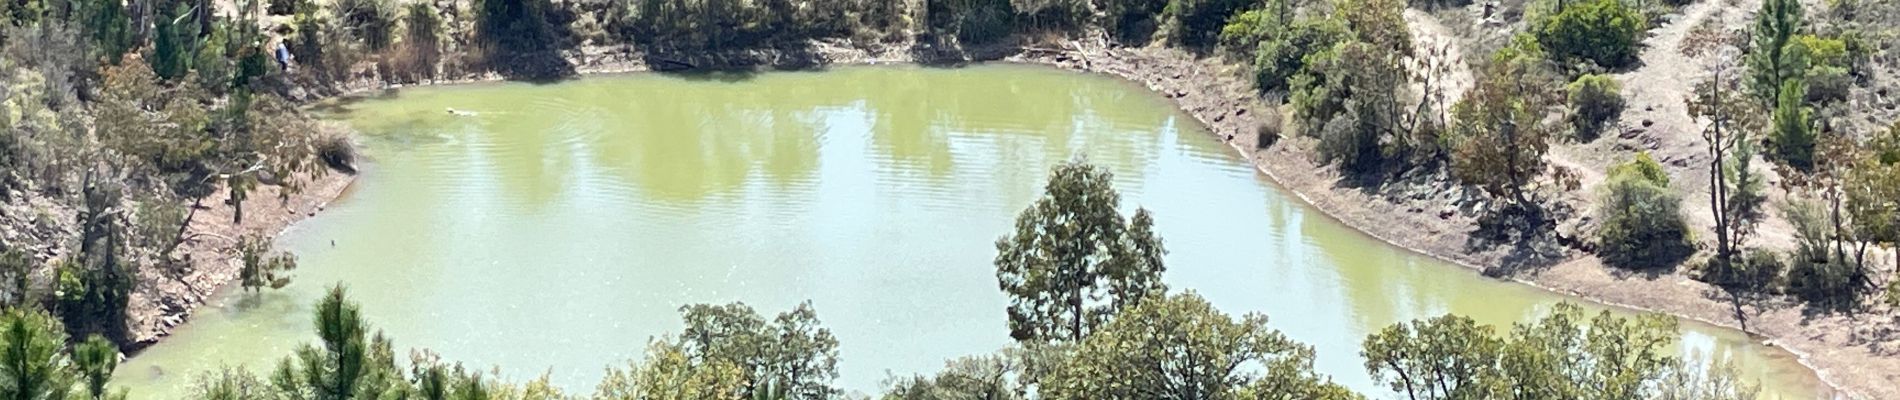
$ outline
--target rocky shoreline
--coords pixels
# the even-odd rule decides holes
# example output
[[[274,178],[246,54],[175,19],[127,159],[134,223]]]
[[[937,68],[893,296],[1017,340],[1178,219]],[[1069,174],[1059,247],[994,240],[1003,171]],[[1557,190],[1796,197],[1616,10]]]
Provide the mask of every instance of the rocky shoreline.
[[[1541,288],[1615,306],[1664,313],[1733,329],[1740,326],[1729,303],[1715,296],[1719,290],[1676,273],[1653,276],[1624,276],[1608,270],[1589,254],[1557,248],[1560,258],[1540,259],[1532,269],[1498,268],[1527,264],[1524,252],[1499,246],[1473,246],[1471,237],[1478,229],[1482,197],[1476,190],[1452,184],[1441,174],[1411,174],[1371,189],[1346,184],[1334,168],[1314,162],[1312,139],[1289,133],[1262,148],[1255,132],[1277,111],[1257,97],[1239,68],[1167,48],[1116,48],[1103,41],[1066,43],[1003,45],[969,49],[903,45],[861,47],[839,42],[818,42],[789,51],[782,49],[749,50],[690,56],[650,56],[626,47],[589,47],[566,55],[579,75],[710,69],[814,69],[832,65],[919,64],[936,65],[994,61],[1044,65],[1074,71],[1105,74],[1137,83],[1170,99],[1284,189],[1338,221],[1392,245]],[[354,177],[335,172],[318,178],[287,202],[254,202],[243,227],[210,222],[229,222],[229,208],[220,204],[202,212],[189,231],[215,234],[189,240],[183,249],[195,260],[190,285],[158,283],[151,293],[143,283],[134,298],[133,330],[140,346],[155,343],[236,276],[235,256],[216,236],[240,232],[275,234],[310,216],[347,190]],[[1900,376],[1884,375],[1882,371],[1900,371],[1900,357],[1882,356],[1878,347],[1857,343],[1834,332],[1863,321],[1850,317],[1805,317],[1793,307],[1751,307],[1748,331],[1794,354],[1843,395],[1855,398],[1900,398]],[[403,87],[366,76],[319,94],[294,89],[290,97],[307,102],[371,95]],[[502,76],[489,73],[432,81],[429,85],[500,81]],[[276,198],[275,187],[254,198]]]

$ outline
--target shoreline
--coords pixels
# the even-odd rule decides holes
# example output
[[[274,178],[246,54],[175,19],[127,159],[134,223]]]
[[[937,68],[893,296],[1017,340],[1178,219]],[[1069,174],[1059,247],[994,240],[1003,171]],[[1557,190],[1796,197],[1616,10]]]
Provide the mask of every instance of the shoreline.
[[[272,241],[297,224],[320,213],[353,188],[357,175],[326,169],[322,175],[305,177],[303,189],[279,200],[283,187],[262,184],[245,205],[244,221],[240,224],[231,223],[234,209],[223,203],[229,192],[223,188],[209,196],[191,220],[175,253],[190,269],[181,277],[166,276],[163,272],[140,269],[140,283],[135,287],[127,312],[127,326],[132,341],[122,351],[130,357],[161,341],[176,328],[188,322],[192,311],[217,299],[220,291],[237,279],[241,267],[238,255],[231,249],[239,235],[261,235]]]
[[[1117,49],[1103,45],[1087,46],[1072,41],[1053,48],[1014,44],[920,55],[904,45],[869,49],[820,43],[806,67],[787,67],[778,63],[710,64],[695,66],[696,70],[821,70],[827,66],[900,64],[935,65],[998,62],[1038,65],[1071,71],[1106,75],[1140,85],[1164,97],[1231,148],[1277,186],[1341,224],[1387,244],[1480,272],[1488,270],[1480,265],[1501,265],[1505,253],[1464,249],[1467,233],[1476,227],[1476,219],[1465,212],[1429,213],[1449,202],[1438,193],[1419,199],[1402,199],[1341,184],[1334,168],[1312,162],[1310,138],[1288,133],[1265,149],[1255,145],[1259,111],[1272,108],[1254,95],[1249,84],[1217,61],[1198,59],[1177,49],[1153,48]],[[1503,279],[1563,295],[1629,310],[1660,313],[1726,329],[1739,329],[1728,303],[1712,300],[1678,271],[1656,276],[1614,276],[1591,255],[1571,252],[1559,264],[1529,272],[1506,274]],[[1878,376],[1843,376],[1835,371],[1896,369],[1900,361],[1873,357],[1874,363],[1825,359],[1822,350],[1867,352],[1866,348],[1803,338],[1801,326],[1771,321],[1746,333],[1790,354],[1837,394],[1853,398],[1900,398],[1900,388],[1882,387]],[[317,179],[285,205],[274,201],[276,186],[247,206],[247,221],[241,227],[219,226],[204,221],[229,221],[229,207],[217,203],[193,221],[191,231],[227,229],[278,234],[311,216],[348,191],[356,176],[333,172]],[[137,344],[128,355],[159,341],[237,275],[226,249],[200,240],[180,246],[195,260],[192,277],[210,282],[201,294],[195,289],[182,308],[135,296],[136,310],[159,309],[157,318],[131,318]],[[570,57],[577,76],[657,72],[626,47],[587,48]],[[408,87],[464,84],[505,81],[500,75],[485,73],[408,85],[383,84],[368,78],[341,85],[333,94],[312,96],[301,100],[323,102],[367,96]],[[707,55],[715,60],[729,54],[770,54],[769,48]],[[280,221],[264,215],[291,215]],[[1624,285],[1640,287],[1609,290]]]

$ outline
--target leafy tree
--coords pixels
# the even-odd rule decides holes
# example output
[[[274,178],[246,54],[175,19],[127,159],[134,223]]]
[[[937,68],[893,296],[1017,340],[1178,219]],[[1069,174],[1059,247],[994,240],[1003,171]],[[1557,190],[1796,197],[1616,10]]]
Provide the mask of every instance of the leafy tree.
[[[1732,360],[1712,360],[1709,366],[1703,367],[1690,366],[1684,363],[1668,369],[1662,379],[1654,398],[1658,400],[1754,400],[1760,397],[1760,388],[1741,381],[1737,369]]]
[[[1322,160],[1338,164],[1342,171],[1364,173],[1375,171],[1386,162],[1422,154],[1435,155],[1433,151],[1419,151],[1432,142],[1412,137],[1419,131],[1416,116],[1407,114],[1401,94],[1408,93],[1406,75],[1401,63],[1405,53],[1396,52],[1389,47],[1361,39],[1363,35],[1356,33],[1329,49],[1305,57],[1303,70],[1290,81],[1292,91],[1291,102],[1301,125],[1320,139],[1318,149]]]
[[[1280,32],[1288,27],[1292,21],[1279,20],[1279,14],[1273,10],[1265,9],[1256,9],[1239,13],[1231,17],[1219,31],[1218,42],[1223,50],[1244,58],[1254,56],[1262,42],[1274,39]]]
[[[1613,76],[1600,74],[1586,74],[1577,78],[1567,86],[1568,100],[1570,107],[1570,118],[1575,130],[1575,137],[1582,141],[1594,140],[1606,124],[1618,117],[1625,108],[1626,103],[1621,94],[1621,86]]]
[[[609,369],[606,376],[598,386],[592,398],[606,400],[738,400],[747,398],[744,394],[749,384],[745,373],[740,367],[722,359],[695,359],[682,344],[656,341],[649,346],[643,362],[630,365],[626,368]]]
[[[279,176],[280,195],[284,196],[301,191],[303,182],[297,176],[321,173],[323,168],[316,156],[319,127],[308,116],[298,113],[293,105],[273,94],[265,94],[237,105],[242,111],[234,129],[218,145],[220,176],[227,184],[234,210],[232,223],[241,223],[243,216],[242,203],[257,186],[260,175]]]
[[[1144,301],[1077,344],[1072,356],[1040,381],[1040,396],[1050,399],[1213,399],[1240,398],[1275,399],[1354,399],[1358,396],[1312,372],[1313,350],[1266,326],[1266,316],[1252,314],[1237,320],[1219,311],[1192,292]]]
[[[1300,18],[1290,22],[1284,29],[1267,29],[1270,33],[1258,41],[1254,62],[1256,86],[1263,92],[1287,91],[1291,88],[1289,80],[1302,72],[1306,66],[1306,58],[1321,51],[1333,48],[1335,44],[1350,39],[1351,33],[1341,21],[1329,18]]]
[[[1762,127],[1753,103],[1738,95],[1739,85],[1725,63],[1712,68],[1712,77],[1697,85],[1695,93],[1685,101],[1692,116],[1706,122],[1702,135],[1708,146],[1711,194],[1710,205],[1716,225],[1716,255],[1714,263],[1725,264],[1734,261],[1748,236],[1764,215],[1762,204],[1764,200],[1761,178],[1754,172],[1751,165],[1755,152],[1751,134]]]
[[[1506,397],[1507,390],[1497,361],[1505,347],[1504,340],[1497,337],[1492,327],[1478,324],[1468,317],[1447,315],[1435,318],[1395,324],[1367,337],[1362,347],[1366,368],[1376,382],[1384,383],[1393,391],[1414,400],[1435,399],[1485,399]]]
[[[1535,23],[1535,33],[1540,44],[1549,51],[1553,59],[1566,62],[1588,62],[1606,68],[1619,68],[1628,65],[1636,59],[1642,33],[1645,29],[1645,20],[1639,11],[1619,0],[1576,0],[1565,4],[1556,14]]]
[[[1369,336],[1364,344],[1368,371],[1396,392],[1414,400],[1437,399],[1643,399],[1657,398],[1668,372],[1682,364],[1670,348],[1678,329],[1673,318],[1657,314],[1622,319],[1605,311],[1586,321],[1581,307],[1560,302],[1547,317],[1530,324],[1518,324],[1507,337],[1498,337],[1490,327],[1478,325],[1467,318],[1450,316],[1398,324]]]
[[[1400,56],[1408,57],[1412,56],[1414,45],[1408,24],[1404,19],[1402,13],[1405,8],[1405,2],[1398,0],[1360,0],[1335,2],[1335,17],[1342,19],[1357,40],[1382,48]]]
[[[244,236],[239,239],[237,250],[242,262],[239,274],[239,280],[244,290],[255,292],[265,288],[278,289],[288,284],[290,280],[287,272],[296,268],[297,264],[295,255],[285,252],[274,255],[270,254],[270,242],[261,238],[252,236]]]
[[[895,381],[881,399],[886,400],[929,400],[952,399],[1018,400],[1025,399],[1023,384],[1017,380],[1025,371],[1026,363],[1010,354],[960,358],[947,362],[944,369],[932,377],[914,377]]]
[[[837,340],[828,329],[821,327],[815,312],[808,302],[778,316],[769,323],[752,309],[741,303],[722,305],[694,305],[681,308],[686,327],[680,335],[679,351],[696,360],[711,360],[740,368],[745,379],[742,393],[747,396],[757,395],[773,384],[792,399],[826,399],[840,391],[831,384],[837,377]]]
[[[1217,36],[1228,19],[1244,8],[1255,2],[1247,0],[1169,0],[1162,12],[1162,17],[1165,22],[1165,32],[1169,43],[1192,48],[1205,48],[1216,43]]]
[[[1165,267],[1161,262],[1165,250],[1152,232],[1146,210],[1138,210],[1133,225],[1125,223],[1119,211],[1120,196],[1112,187],[1112,174],[1078,159],[1054,167],[1043,196],[1018,216],[1014,232],[996,241],[998,254],[995,260],[1000,288],[1012,298],[1008,312],[1012,337],[1022,341],[1078,341],[1112,315],[1140,301],[1142,297],[1165,290],[1159,279]]]
[[[43,312],[14,309],[5,312],[4,316],[0,316],[0,399],[13,400],[42,400],[65,399],[71,391],[74,381],[68,356],[62,352],[67,340],[67,335],[59,322]]]
[[[1876,135],[1864,144],[1860,155],[1847,170],[1842,183],[1846,201],[1845,207],[1851,223],[1862,239],[1892,247],[1900,247],[1900,123],[1896,123],[1887,130]],[[1896,256],[1894,263],[1900,266],[1900,256]]]
[[[1680,199],[1669,187],[1669,178],[1662,168],[1645,153],[1639,153],[1631,162],[1612,167],[1606,182],[1600,209],[1602,224],[1598,229],[1599,253],[1607,264],[1625,268],[1640,269],[1675,265],[1693,252],[1686,223],[1680,213]]]
[[[1452,159],[1452,172],[1463,182],[1480,186],[1494,196],[1508,196],[1514,206],[1523,207],[1532,205],[1524,190],[1544,169],[1543,156],[1548,149],[1548,142],[1556,127],[1545,118],[1560,98],[1556,83],[1537,59],[1520,48],[1507,48],[1498,53],[1482,72],[1475,86],[1454,106],[1451,134],[1455,141],[1455,155]]]
[[[195,100],[203,95],[194,91],[195,86],[188,82],[164,92],[153,70],[136,57],[117,67],[107,67],[102,71],[103,83],[94,113],[100,139],[109,148],[144,162],[162,174],[176,174],[179,184],[174,187],[191,192],[207,192],[200,183],[208,172],[207,161],[212,158],[215,142],[204,133],[209,123],[208,112]]]
[[[1750,72],[1749,85],[1761,103],[1767,105],[1776,104],[1780,93],[1784,90],[1784,81],[1799,76],[1805,62],[1796,58],[1796,54],[1787,51],[1794,38],[1803,28],[1804,12],[1799,0],[1765,0],[1756,15],[1751,34],[1746,62]]]

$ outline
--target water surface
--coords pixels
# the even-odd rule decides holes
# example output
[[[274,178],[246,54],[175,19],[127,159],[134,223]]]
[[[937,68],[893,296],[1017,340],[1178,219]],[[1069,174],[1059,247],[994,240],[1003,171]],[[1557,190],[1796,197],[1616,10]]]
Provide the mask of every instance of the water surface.
[[[1328,219],[1279,189],[1164,100],[1122,80],[1033,67],[985,66],[960,69],[842,68],[824,72],[682,77],[653,75],[598,77],[552,85],[492,84],[424,88],[346,105],[337,117],[359,128],[369,166],[354,191],[318,217],[300,224],[278,244],[302,257],[293,286],[260,295],[225,295],[170,338],[124,364],[115,380],[143,397],[178,398],[197,372],[227,364],[266,368],[313,335],[307,309],[327,285],[344,282],[372,321],[405,348],[422,347],[473,365],[497,365],[512,380],[550,373],[558,384],[586,393],[607,367],[638,357],[650,338],[679,330],[677,308],[691,303],[743,301],[770,315],[809,300],[841,342],[841,386],[875,394],[887,377],[935,371],[948,359],[994,351],[1010,343],[993,269],[994,242],[1037,195],[1049,166],[1078,155],[1114,171],[1126,208],[1148,207],[1170,252],[1165,280],[1175,289],[1194,289],[1228,313],[1265,312],[1274,327],[1318,349],[1318,369],[1357,390],[1384,396],[1365,373],[1357,352],[1364,335],[1394,322],[1454,312],[1496,325],[1535,319],[1565,296],[1483,278],[1470,271],[1382,244]],[[1755,344],[1736,332],[1685,323],[1683,352],[1735,357],[1750,376],[1787,398],[1816,398],[1816,379],[1786,353]]]

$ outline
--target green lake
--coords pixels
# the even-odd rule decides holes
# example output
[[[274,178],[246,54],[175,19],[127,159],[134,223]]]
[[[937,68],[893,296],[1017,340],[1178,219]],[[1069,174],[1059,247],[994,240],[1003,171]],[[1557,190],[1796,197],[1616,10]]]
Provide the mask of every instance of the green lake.
[[[317,217],[297,225],[277,243],[301,257],[293,285],[259,295],[227,294],[195,312],[189,325],[125,363],[114,380],[140,398],[182,398],[197,373],[229,364],[267,369],[298,345],[315,339],[308,310],[327,285],[344,282],[374,325],[395,338],[400,359],[416,347],[476,366],[499,365],[506,379],[524,380],[546,373],[572,391],[589,392],[606,367],[640,356],[650,338],[679,330],[678,307],[694,303],[744,301],[769,316],[808,300],[841,342],[840,386],[877,394],[887,377],[937,371],[947,359],[995,351],[1011,343],[993,268],[994,242],[1037,195],[1050,165],[1080,155],[1113,171],[1126,208],[1149,207],[1170,252],[1165,280],[1175,290],[1194,290],[1228,313],[1265,312],[1272,326],[1317,349],[1319,370],[1361,392],[1387,397],[1365,372],[1357,351],[1365,334],[1395,322],[1455,312],[1497,325],[1537,318],[1566,296],[1482,277],[1476,272],[1387,245],[1331,220],[1283,191],[1162,97],[1118,79],[1028,66],[995,65],[964,68],[852,67],[816,72],[689,76],[643,74],[595,77],[551,85],[504,83],[421,88],[343,105],[332,115],[357,127],[367,165],[353,190]],[[1682,352],[1735,357],[1747,374],[1784,398],[1816,398],[1824,388],[1791,354],[1755,343],[1736,331],[1684,323]]]

